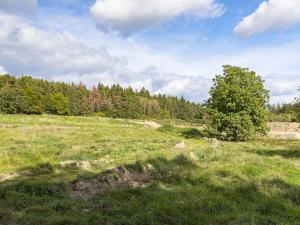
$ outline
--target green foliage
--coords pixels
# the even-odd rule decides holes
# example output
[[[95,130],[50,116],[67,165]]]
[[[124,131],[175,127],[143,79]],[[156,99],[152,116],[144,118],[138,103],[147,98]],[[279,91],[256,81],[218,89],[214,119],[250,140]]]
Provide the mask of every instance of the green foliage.
[[[40,114],[43,112],[42,97],[40,93],[30,87],[26,87],[24,90],[24,95],[26,103],[23,109],[23,112],[26,114]]]
[[[248,139],[254,135],[255,131],[254,126],[251,119],[251,116],[245,113],[232,113],[226,114],[222,113],[214,112],[213,119],[213,124],[210,131],[213,136],[220,137],[225,139],[229,141],[244,141]]]
[[[219,138],[232,141],[244,141],[258,134],[265,134],[267,131],[267,120],[268,112],[266,106],[269,97],[268,95],[268,91],[264,88],[263,81],[260,76],[256,75],[256,73],[245,68],[241,68],[228,65],[224,67],[223,75],[217,75],[214,81],[214,86],[211,88],[210,93],[211,97],[208,101],[208,107],[212,117],[208,127],[211,134]]]
[[[70,113],[70,103],[68,97],[67,97],[60,93],[54,93],[56,94],[51,94],[51,95],[46,97],[45,104],[47,107],[46,111],[49,113],[60,115],[69,115]]]
[[[131,87],[123,88],[119,85],[114,85],[110,87],[99,84],[90,90],[85,87],[82,83],[78,85],[72,84],[71,85],[58,82],[50,82],[29,77],[28,76],[17,78],[8,75],[0,76],[0,112],[12,114],[37,114],[46,113],[60,115],[67,115],[82,116],[92,114],[119,118],[142,119],[148,118],[159,119],[178,119],[195,122],[200,122],[203,118],[203,111],[201,105],[189,102],[183,98],[179,99],[178,98],[164,95],[155,95],[151,96],[149,92],[144,87],[139,91],[134,91]]]
[[[23,91],[19,89],[15,88],[11,88],[5,87],[1,89],[0,90],[0,111],[4,113],[11,114],[15,114],[22,113],[25,106],[26,102]]]
[[[291,103],[287,103],[274,105],[269,105],[269,109],[270,113],[269,117],[269,121],[274,122],[300,122],[300,99],[296,99],[295,101]]]

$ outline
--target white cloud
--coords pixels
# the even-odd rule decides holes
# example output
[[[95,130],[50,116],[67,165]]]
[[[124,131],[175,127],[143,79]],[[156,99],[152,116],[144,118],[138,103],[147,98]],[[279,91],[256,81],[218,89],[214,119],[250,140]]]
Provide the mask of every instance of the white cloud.
[[[179,97],[183,96],[195,102],[202,102],[206,100],[208,96],[208,90],[211,85],[211,79],[207,79],[202,77],[196,77],[185,75],[180,75],[172,73],[164,73],[160,71],[154,67],[149,67],[144,70],[139,72],[133,72],[129,70],[117,71],[114,73],[109,73],[105,72],[101,73],[79,74],[71,74],[55,76],[52,78],[57,81],[73,82],[78,83],[78,81],[82,81],[90,87],[95,84],[99,82],[109,85],[119,83],[121,86],[126,87],[130,86],[135,89],[140,89],[143,87],[147,88],[151,93],[158,94],[160,93]]]
[[[296,96],[300,96],[297,90],[300,85],[300,66],[299,62],[300,42],[296,41],[297,42],[283,43],[277,45],[252,47],[252,48],[240,50],[239,52],[232,52],[219,55],[215,54],[204,56],[203,59],[199,58],[199,62],[190,64],[191,71],[199,71],[200,74],[209,74],[211,79],[216,74],[220,74],[221,64],[229,64],[248,68],[255,71],[265,79],[265,84],[270,93],[270,102],[273,103],[291,102]],[[209,77],[204,75],[202,76]]]
[[[246,17],[236,26],[234,30],[237,34],[248,37],[265,31],[283,28],[289,27],[300,23],[300,0],[269,0],[261,3],[257,9],[250,15]]]
[[[172,65],[173,69],[182,67],[181,64],[162,55],[157,55],[148,49],[141,46],[129,39],[126,46],[131,45],[132,49],[131,54],[124,56],[125,49],[117,54],[112,54],[103,47],[92,47],[80,42],[71,34],[44,30],[25,23],[19,18],[6,15],[0,15],[0,26],[2,30],[0,34],[0,65],[2,65],[10,74],[15,75],[27,74],[52,80],[64,81],[77,83],[81,81],[91,87],[99,82],[109,85],[116,83],[126,86],[131,86],[138,89],[144,86],[148,88],[152,93],[163,93],[173,95],[188,97],[196,101],[200,101],[204,100],[208,86],[209,80],[203,78],[164,72],[154,67],[149,67],[151,63],[159,65],[161,61],[168,65]],[[135,61],[140,57],[144,57],[142,61]],[[123,45],[127,41],[123,39]],[[205,88],[198,89],[204,85]],[[137,62],[139,66],[134,66]]]
[[[7,74],[6,70],[0,65],[0,74]]]
[[[265,77],[266,87],[272,90],[271,95],[271,101],[272,103],[285,102],[290,102],[296,97],[300,95],[297,91],[300,85],[300,74],[291,76],[292,75],[284,75],[272,74],[270,75]]]
[[[47,21],[52,20],[45,26],[48,28],[38,28],[23,21],[13,16],[0,15],[0,64],[3,70],[13,75],[29,74],[52,80],[76,82],[82,81],[90,86],[99,82],[109,85],[119,83],[123,86],[131,86],[136,89],[144,86],[154,93],[163,93],[171,95],[183,96],[194,101],[201,102],[207,98],[211,80],[215,74],[221,73],[221,64],[229,64],[247,67],[258,72],[265,78],[267,87],[271,90],[271,103],[286,101],[292,101],[294,97],[298,95],[297,88],[300,84],[300,67],[298,57],[300,50],[300,41],[286,44],[258,47],[236,52],[218,54],[211,52],[189,58],[182,58],[178,55],[152,49],[131,38],[124,38],[108,34],[99,33],[94,27],[85,25],[90,21],[85,21],[80,18],[66,18],[55,15],[55,19],[46,17]],[[63,21],[61,29],[56,27],[59,21]],[[68,24],[77,24],[76,29]]]
[[[0,0],[0,12],[5,13],[13,14],[30,16],[31,15],[35,12],[37,5],[37,0]]]
[[[172,19],[173,18],[183,15],[191,16],[196,18],[215,17],[222,15],[224,12],[224,5],[215,2],[215,0],[162,0],[121,0],[96,0],[95,4],[91,8],[91,13],[95,18],[99,27],[104,30],[117,30],[125,34],[140,30]]]
[[[112,57],[104,48],[91,48],[79,42],[70,34],[51,31],[45,31],[24,23],[19,19],[15,17],[4,15],[0,15],[0,25],[1,29],[0,38],[0,64],[4,66],[10,73],[17,74],[28,74],[50,76],[53,74],[86,73],[97,71],[100,72],[111,68],[120,66],[125,63],[123,60],[116,57]]]

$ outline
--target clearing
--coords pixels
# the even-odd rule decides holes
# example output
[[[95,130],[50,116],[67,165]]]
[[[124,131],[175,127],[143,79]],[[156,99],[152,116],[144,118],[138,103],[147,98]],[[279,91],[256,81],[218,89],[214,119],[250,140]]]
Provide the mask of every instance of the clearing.
[[[7,225],[137,225],[300,225],[300,140],[274,139],[266,138],[246,143],[231,143],[205,138],[200,130],[187,126],[176,127],[166,124],[161,126],[157,123],[92,117],[79,117],[0,115],[0,225]],[[274,125],[273,132],[295,132],[279,127]],[[293,125],[279,125],[286,127]]]

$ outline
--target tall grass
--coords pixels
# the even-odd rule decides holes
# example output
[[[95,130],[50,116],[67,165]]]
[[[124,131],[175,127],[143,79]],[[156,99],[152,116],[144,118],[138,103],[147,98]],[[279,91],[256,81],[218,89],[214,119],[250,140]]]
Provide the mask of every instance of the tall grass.
[[[140,124],[124,120],[103,119],[94,117],[21,116],[0,115],[0,180],[0,224],[7,225],[17,224],[24,225],[68,225],[129,224],[135,225],[150,224],[233,225],[259,225],[263,224],[298,225],[300,220],[300,141],[271,140],[267,139],[254,141],[247,143],[231,143],[223,142],[216,144],[212,141],[204,138],[202,131],[195,128],[181,127],[167,125],[155,130]],[[76,178],[92,179],[121,164],[132,170],[142,172],[144,168],[151,166],[154,172],[153,184],[144,188],[112,188],[107,192],[86,198],[76,198],[72,195],[71,184]],[[185,141],[185,148],[177,149],[174,144]],[[79,162],[69,166],[63,166],[69,162]]]

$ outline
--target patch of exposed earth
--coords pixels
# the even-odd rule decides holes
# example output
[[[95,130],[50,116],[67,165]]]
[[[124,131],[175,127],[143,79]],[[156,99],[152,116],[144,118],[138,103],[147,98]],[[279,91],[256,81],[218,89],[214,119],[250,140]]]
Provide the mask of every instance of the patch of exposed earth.
[[[175,148],[180,149],[184,149],[185,147],[185,143],[183,140],[182,142],[175,144]]]
[[[287,139],[300,139],[300,124],[298,123],[279,122],[271,122],[273,123],[269,123],[268,125],[270,129],[268,136],[272,138]]]
[[[71,160],[69,161],[65,161],[60,163],[60,166],[64,168],[79,168],[84,170],[88,170],[92,167],[91,166],[90,162],[86,161],[75,161]]]
[[[9,174],[0,174],[0,182],[2,182],[10,180],[19,176],[19,174],[17,173],[13,173]]]
[[[143,188],[148,186],[152,183],[154,175],[153,171],[151,166],[149,166],[142,171],[139,172],[130,170],[123,166],[118,166],[116,169],[108,170],[96,176],[91,177],[87,178],[87,177],[80,178],[80,177],[73,181],[71,185],[72,196],[77,197],[86,198],[90,198],[94,196],[105,192],[111,190],[130,187],[136,188],[139,187]]]
[[[131,121],[138,124],[145,125],[145,126],[153,129],[157,129],[161,127],[161,124],[158,123],[154,121],[140,121],[136,120],[138,121]]]

